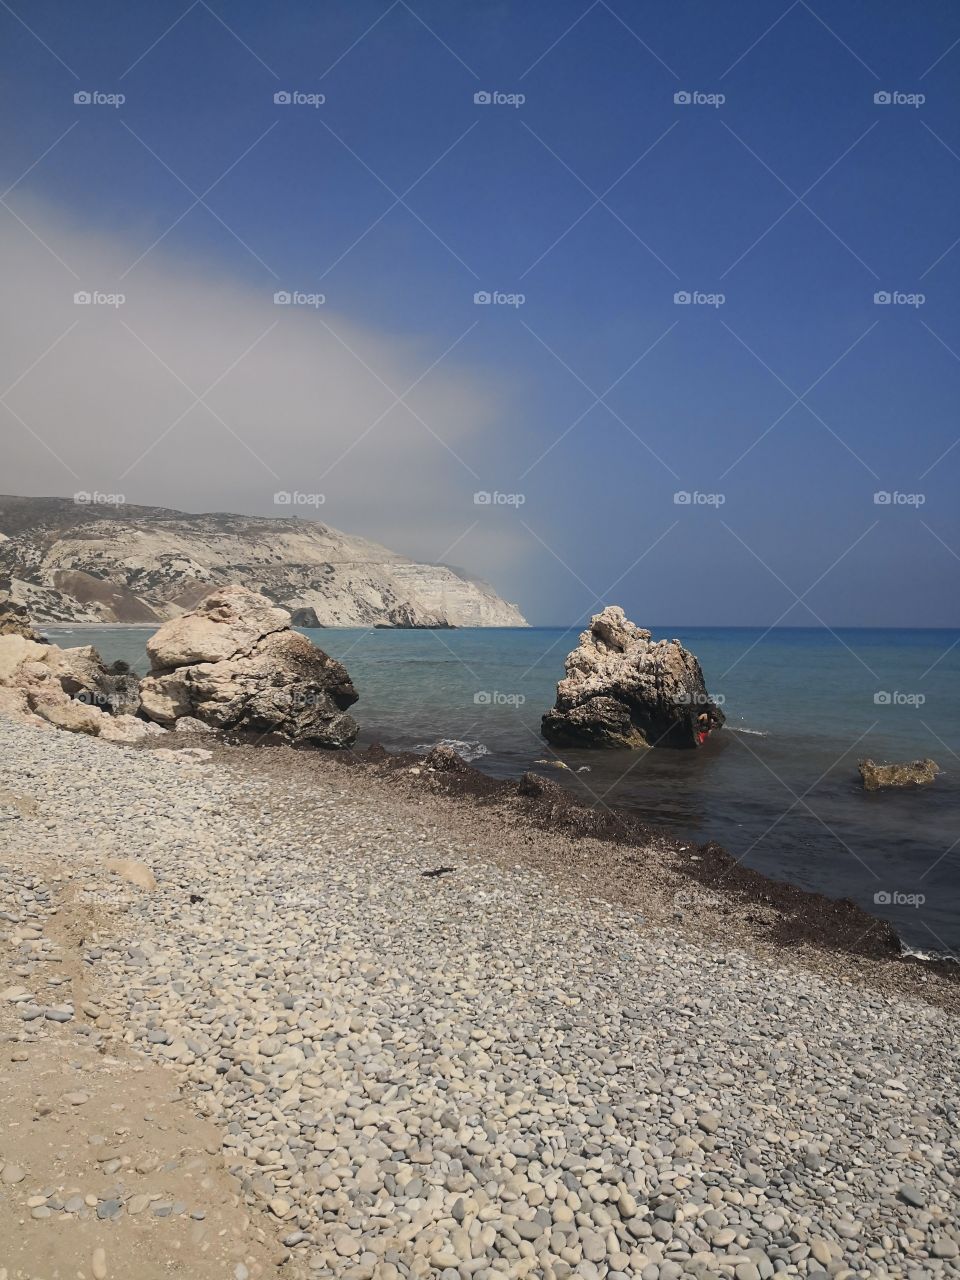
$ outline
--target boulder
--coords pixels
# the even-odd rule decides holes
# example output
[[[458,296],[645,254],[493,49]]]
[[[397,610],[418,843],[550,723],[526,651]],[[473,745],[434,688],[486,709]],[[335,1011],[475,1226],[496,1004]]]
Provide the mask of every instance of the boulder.
[[[28,723],[38,727],[48,726],[48,722],[39,717],[31,710],[25,689],[9,687],[0,683],[0,717],[22,723]]]
[[[451,746],[443,744],[437,744],[429,752],[424,759],[423,766],[438,772],[467,773],[470,767],[467,763]]]
[[[288,612],[273,605],[265,597],[243,587],[228,587],[208,593],[193,611],[164,624],[147,642],[146,649],[154,672],[207,663],[214,663],[248,654],[266,635],[289,629],[291,622]]]
[[[196,718],[191,716],[184,716],[177,719],[173,727],[176,732],[183,733],[196,733],[209,734],[215,731],[211,727],[211,726]]]
[[[132,744],[142,741],[146,738],[164,733],[164,729],[158,724],[127,714],[120,714],[115,716],[103,716],[101,722],[98,736],[105,740],[127,744]]]
[[[104,717],[104,713],[97,708],[64,696],[62,692],[44,688],[29,700],[34,713],[56,727],[93,736],[99,735]]]
[[[927,758],[910,762],[894,763],[878,763],[870,759],[859,760],[858,765],[864,789],[871,791],[892,787],[903,787],[930,784],[942,770],[932,759]]]
[[[107,870],[144,891],[151,892],[156,891],[157,885],[155,877],[151,869],[145,863],[131,859],[113,859],[107,861],[105,865]]]
[[[170,726],[189,717],[215,729],[279,734],[293,742],[330,747],[347,747],[355,741],[359,727],[346,711],[358,698],[346,669],[291,627],[291,616],[256,593],[242,587],[226,587],[207,594],[193,612],[164,624],[147,643],[153,671],[140,685],[142,713],[161,724]]]
[[[0,713],[24,723],[43,724],[122,742],[134,742],[158,728],[134,717],[140,703],[137,677],[122,663],[106,669],[95,649],[89,646],[65,649],[24,636],[19,630],[0,634]]]
[[[28,611],[25,605],[13,601],[10,597],[8,591],[4,590],[0,592],[0,635],[17,635],[40,644],[49,643],[36,633],[30,621]]]
[[[699,662],[678,640],[652,641],[651,631],[635,626],[618,606],[609,606],[591,619],[590,628],[581,634],[579,645],[565,660],[566,677],[558,683],[555,707],[544,715],[540,726],[544,737],[556,746],[616,748],[666,747],[694,748],[703,744],[725,721],[723,713],[707,692]]]

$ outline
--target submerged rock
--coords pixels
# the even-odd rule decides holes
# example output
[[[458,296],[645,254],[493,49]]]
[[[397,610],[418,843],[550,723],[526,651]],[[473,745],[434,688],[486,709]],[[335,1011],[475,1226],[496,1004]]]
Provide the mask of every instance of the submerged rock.
[[[164,624],[147,643],[153,673],[141,682],[142,712],[162,725],[174,725],[188,717],[215,728],[279,734],[293,741],[328,747],[346,747],[355,741],[359,726],[345,711],[359,698],[345,668],[292,628],[290,615],[253,591],[235,585],[208,593],[193,612]]]
[[[609,606],[592,618],[589,629],[581,633],[579,647],[565,659],[566,678],[558,682],[555,708],[544,715],[540,726],[544,737],[554,745],[575,747],[636,748],[651,746],[691,748],[701,745],[725,720],[723,713],[708,695],[698,660],[676,640],[651,641],[651,632],[628,621],[621,607]]]
[[[930,784],[941,771],[940,767],[930,758],[910,762],[894,763],[877,763],[870,759],[859,760],[858,767],[865,790],[871,791],[891,787],[902,787]]]

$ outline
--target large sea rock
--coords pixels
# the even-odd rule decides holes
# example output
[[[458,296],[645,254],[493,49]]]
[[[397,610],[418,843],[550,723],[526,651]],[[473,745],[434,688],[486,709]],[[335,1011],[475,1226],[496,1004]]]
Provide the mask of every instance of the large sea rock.
[[[161,725],[171,726],[184,717],[192,717],[214,728],[279,734],[294,742],[327,747],[348,747],[356,740],[358,725],[346,711],[359,697],[345,668],[292,628],[289,612],[272,605],[264,596],[240,586],[231,586],[211,591],[192,612],[166,623],[146,642],[152,673],[139,685],[143,713]]]
[[[634,625],[619,606],[609,606],[591,619],[590,628],[581,634],[579,645],[565,660],[566,677],[558,683],[555,708],[543,715],[541,727],[545,739],[558,746],[636,749],[655,746],[681,748],[696,748],[725,723],[723,713],[707,693],[699,661],[676,640],[652,641],[650,631]]]

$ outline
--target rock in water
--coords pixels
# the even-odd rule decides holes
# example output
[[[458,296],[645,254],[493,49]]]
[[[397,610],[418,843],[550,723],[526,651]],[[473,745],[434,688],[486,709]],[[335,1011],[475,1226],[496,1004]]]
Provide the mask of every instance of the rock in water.
[[[910,762],[896,763],[877,763],[870,759],[865,759],[858,762],[858,766],[865,790],[871,791],[889,787],[899,787],[930,784],[941,771],[935,761],[929,758]]]
[[[651,631],[636,627],[618,606],[609,606],[591,619],[590,628],[581,634],[579,646],[565,659],[566,678],[558,682],[556,706],[542,717],[542,736],[555,745],[577,747],[634,748],[657,746],[691,748],[702,744],[712,731],[723,726],[725,716],[708,695],[698,660],[676,640],[651,641]]]
[[[293,629],[289,614],[255,592],[236,585],[209,592],[193,611],[162,626],[147,643],[153,673],[141,682],[142,713],[161,724],[170,726],[188,716],[218,728],[279,733],[292,741],[327,747],[347,747],[355,741],[359,726],[345,711],[359,698],[345,668]]]

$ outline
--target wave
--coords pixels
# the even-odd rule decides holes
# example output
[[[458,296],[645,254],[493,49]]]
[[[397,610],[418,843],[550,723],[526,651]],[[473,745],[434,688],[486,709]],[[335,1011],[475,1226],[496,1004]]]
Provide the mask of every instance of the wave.
[[[471,762],[490,753],[489,748],[484,744],[478,741],[468,741],[448,738],[444,738],[434,742],[417,744],[413,749],[417,752],[428,752],[436,746],[443,746],[451,748],[467,762]]]
[[[728,731],[746,735],[768,737],[769,733],[766,731],[760,731],[744,727],[732,726],[725,726]]]
[[[960,963],[955,955],[945,951],[933,951],[910,947],[900,939],[902,957],[918,960],[924,962],[938,962],[951,961],[955,963]]]

